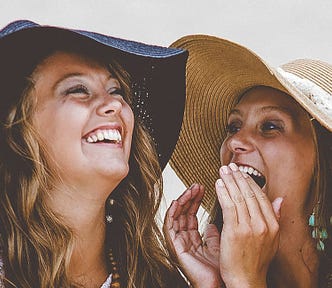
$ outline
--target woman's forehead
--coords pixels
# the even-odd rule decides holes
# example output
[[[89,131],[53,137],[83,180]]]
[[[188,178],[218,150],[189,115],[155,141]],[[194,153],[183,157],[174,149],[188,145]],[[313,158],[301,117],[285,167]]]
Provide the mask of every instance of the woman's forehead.
[[[285,111],[285,112],[297,114],[301,111],[304,111],[302,107],[289,95],[279,90],[270,87],[262,86],[257,86],[245,92],[241,97],[235,108],[238,109],[244,106],[265,107],[280,107],[280,109]],[[263,109],[268,110],[267,108]]]

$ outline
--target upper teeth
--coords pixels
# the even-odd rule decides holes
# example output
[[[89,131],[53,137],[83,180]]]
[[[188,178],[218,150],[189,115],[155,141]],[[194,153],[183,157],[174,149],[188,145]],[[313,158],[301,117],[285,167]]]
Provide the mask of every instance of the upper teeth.
[[[262,174],[252,167],[246,166],[239,166],[239,169],[240,171],[251,175],[252,174],[256,176],[261,177],[262,175]]]
[[[99,141],[108,140],[119,142],[122,140],[121,135],[119,131],[115,129],[108,129],[106,130],[99,130],[94,133],[95,134],[90,134],[86,141],[90,143],[94,143]]]

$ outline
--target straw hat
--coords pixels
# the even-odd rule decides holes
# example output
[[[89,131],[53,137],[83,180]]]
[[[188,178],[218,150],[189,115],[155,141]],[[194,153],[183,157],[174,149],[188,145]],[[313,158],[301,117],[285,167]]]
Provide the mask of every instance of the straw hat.
[[[246,48],[230,41],[206,35],[184,36],[171,46],[188,50],[189,54],[186,79],[187,93],[185,113],[179,139],[170,162],[171,166],[185,185],[189,186],[193,183],[202,183],[206,189],[206,194],[202,205],[209,210],[215,198],[214,183],[219,178],[220,158],[220,147],[226,135],[225,127],[230,109],[236,104],[239,98],[244,92],[252,87],[259,85],[269,86],[280,90],[290,95],[324,127],[332,132],[332,66],[321,61],[313,60],[297,60],[284,65],[277,69],[273,69],[254,53]]]
[[[31,75],[33,70],[40,60],[59,49],[75,49],[79,52],[84,51],[95,57],[100,57],[106,61],[111,60],[115,57],[130,75],[133,83],[133,109],[136,116],[141,119],[150,132],[155,142],[161,167],[164,168],[167,163],[176,144],[181,126],[185,99],[185,66],[188,53],[182,49],[161,47],[108,36],[93,32],[37,24],[28,20],[19,20],[9,24],[0,31],[0,85],[1,89],[0,102],[0,122],[2,122],[9,109],[17,102],[26,84],[26,77]],[[168,112],[172,110],[172,118]]]

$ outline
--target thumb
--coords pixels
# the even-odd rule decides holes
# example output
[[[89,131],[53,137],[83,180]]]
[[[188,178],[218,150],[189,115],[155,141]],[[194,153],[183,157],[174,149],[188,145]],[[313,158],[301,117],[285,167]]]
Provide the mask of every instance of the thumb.
[[[282,197],[278,197],[272,202],[272,206],[275,214],[278,220],[280,219],[280,213],[281,207],[283,200],[283,198]]]
[[[220,234],[217,228],[214,224],[208,224],[204,232],[203,236],[205,244],[209,247],[213,249],[214,248],[218,248],[219,250],[220,240]]]

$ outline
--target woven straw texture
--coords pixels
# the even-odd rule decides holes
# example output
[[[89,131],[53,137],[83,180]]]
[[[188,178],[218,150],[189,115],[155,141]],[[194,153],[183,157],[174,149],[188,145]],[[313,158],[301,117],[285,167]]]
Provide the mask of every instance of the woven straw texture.
[[[184,36],[174,43],[173,47],[189,50],[189,58],[187,63],[186,82],[187,91],[185,113],[180,136],[170,162],[171,166],[182,181],[188,187],[194,183],[202,183],[207,190],[202,205],[209,211],[215,199],[214,183],[219,177],[218,171],[221,165],[219,153],[220,147],[226,135],[225,127],[230,110],[237,102],[240,96],[247,90],[255,86],[261,85],[273,87],[291,95],[295,100],[326,128],[332,130],[332,117],[322,111],[305,95],[274,69],[269,66],[253,52],[242,46],[226,40],[206,35]],[[321,61],[309,60],[296,60],[281,67],[284,71],[292,73],[301,78],[305,77],[332,95],[332,66]]]

